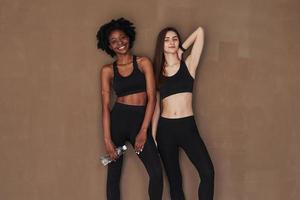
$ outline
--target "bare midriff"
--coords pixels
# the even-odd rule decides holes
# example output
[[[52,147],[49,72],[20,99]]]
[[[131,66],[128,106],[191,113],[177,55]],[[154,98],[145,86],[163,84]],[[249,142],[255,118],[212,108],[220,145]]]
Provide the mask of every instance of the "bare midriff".
[[[167,97],[162,100],[162,109],[161,116],[167,118],[180,118],[184,117],[191,116],[193,115],[192,102],[192,93],[188,92],[185,92],[181,93],[175,94]]]
[[[147,93],[145,92],[138,92],[140,93],[136,93],[120,97],[117,98],[116,102],[129,105],[145,105],[147,101]]]

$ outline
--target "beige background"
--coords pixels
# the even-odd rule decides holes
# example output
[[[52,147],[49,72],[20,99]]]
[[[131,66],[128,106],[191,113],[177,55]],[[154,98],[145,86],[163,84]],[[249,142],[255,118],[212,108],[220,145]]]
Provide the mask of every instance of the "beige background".
[[[102,65],[112,60],[108,56],[96,50],[95,35],[99,25],[113,18],[124,16],[134,22],[138,32],[134,51],[140,55],[153,56],[155,39],[159,30],[168,25],[177,27],[184,38],[200,25],[204,27],[206,35],[204,52],[197,73],[194,92],[194,108],[199,129],[214,162],[216,174],[215,193],[215,200],[300,200],[300,162],[299,158],[300,124],[300,77],[299,61],[300,53],[300,0],[172,0],[166,1],[117,0],[113,1],[87,0],[59,0],[55,1],[37,0],[0,0],[0,58],[1,62],[0,75],[1,80],[0,117],[0,200],[105,200],[106,169],[100,165],[97,159],[104,151],[100,120],[99,72]],[[130,148],[125,162],[122,184],[122,193],[125,200],[147,200],[147,173]],[[181,157],[184,184],[187,200],[197,200],[196,190],[199,179],[196,171],[183,153]],[[165,181],[164,200],[168,198],[168,187]]]

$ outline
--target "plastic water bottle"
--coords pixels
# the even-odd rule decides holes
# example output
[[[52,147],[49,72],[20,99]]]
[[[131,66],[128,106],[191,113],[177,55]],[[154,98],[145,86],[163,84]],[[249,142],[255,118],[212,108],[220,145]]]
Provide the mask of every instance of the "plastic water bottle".
[[[105,155],[101,157],[100,156],[101,163],[105,166],[111,162],[113,161],[110,157],[109,155]],[[125,145],[118,147],[116,149],[117,156],[119,157],[127,150],[127,146]]]

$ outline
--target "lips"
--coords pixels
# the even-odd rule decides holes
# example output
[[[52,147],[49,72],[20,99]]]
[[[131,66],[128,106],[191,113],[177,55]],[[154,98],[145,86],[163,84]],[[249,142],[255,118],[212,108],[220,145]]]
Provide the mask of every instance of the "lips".
[[[116,49],[120,50],[123,50],[127,47],[125,46],[126,45],[122,46]]]

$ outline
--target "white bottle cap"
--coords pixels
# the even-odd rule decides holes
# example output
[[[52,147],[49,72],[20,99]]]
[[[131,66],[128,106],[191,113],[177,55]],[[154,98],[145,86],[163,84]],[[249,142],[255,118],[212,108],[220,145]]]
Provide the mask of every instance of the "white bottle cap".
[[[122,148],[122,150],[127,150],[127,146],[125,145],[123,145]]]

